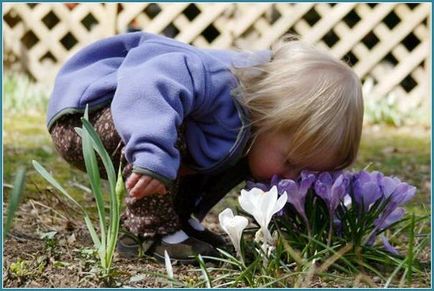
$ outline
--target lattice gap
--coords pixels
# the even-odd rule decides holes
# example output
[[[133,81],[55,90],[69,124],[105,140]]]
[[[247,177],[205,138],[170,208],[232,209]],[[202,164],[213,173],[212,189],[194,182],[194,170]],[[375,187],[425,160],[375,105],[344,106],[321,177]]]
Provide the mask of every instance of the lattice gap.
[[[3,18],[6,23],[7,23],[9,27],[14,28],[17,24],[21,22],[22,20],[21,18],[14,9],[11,9]]]
[[[349,28],[353,28],[361,19],[360,17],[354,9],[353,9],[342,19]]]
[[[77,40],[72,33],[68,32],[60,41],[63,47],[67,50],[71,50],[78,42]]]
[[[326,45],[330,48],[331,48],[339,41],[339,37],[336,34],[333,29],[326,33],[322,39]]]
[[[148,5],[143,11],[150,19],[154,19],[162,10],[159,5],[155,3],[152,3]]]
[[[379,39],[373,31],[371,31],[361,40],[364,45],[370,50],[374,48],[380,41]]]
[[[52,63],[56,63],[57,61],[56,57],[49,51],[44,54],[44,55],[39,58],[39,62],[43,63],[47,61],[51,62]]]
[[[201,34],[206,40],[208,43],[212,43],[220,34],[220,33],[213,24],[210,24],[209,26],[205,28],[203,32]]]
[[[401,20],[394,11],[392,11],[383,19],[383,23],[391,30],[397,25],[399,24]]]
[[[86,31],[91,31],[93,28],[99,24],[98,20],[94,17],[92,13],[88,13],[81,21],[82,25],[88,30]]]
[[[175,38],[180,32],[180,30],[172,23],[169,24],[169,25],[165,27],[162,31],[162,34],[166,36],[171,38]]]
[[[33,31],[30,30],[26,32],[21,39],[21,41],[28,50],[29,50],[39,42],[39,40],[35,34],[34,35]]]
[[[356,65],[359,61],[355,54],[350,51],[349,52],[345,54],[345,56],[341,59],[349,65],[352,66]]]
[[[411,51],[418,46],[421,42],[413,33],[410,33],[402,40],[402,44],[406,47],[408,51]]]
[[[314,7],[312,7],[303,17],[303,18],[311,27],[315,25],[320,19],[321,21],[321,16],[317,13]]]
[[[183,13],[190,22],[194,20],[196,17],[200,15],[201,11],[196,5],[192,3],[185,8],[182,13]]]

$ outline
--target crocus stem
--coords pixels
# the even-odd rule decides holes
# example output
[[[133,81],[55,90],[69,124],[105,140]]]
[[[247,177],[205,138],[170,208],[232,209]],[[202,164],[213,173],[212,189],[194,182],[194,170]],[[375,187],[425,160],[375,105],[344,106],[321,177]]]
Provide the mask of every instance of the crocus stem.
[[[332,235],[333,227],[333,220],[332,215],[330,212],[329,219],[329,229],[327,242],[327,246],[328,248],[331,244]]]
[[[263,267],[266,268],[268,264],[268,247],[269,247],[266,241],[264,239],[264,243],[262,244],[263,258]]]
[[[303,216],[303,219],[306,225],[308,234],[309,241],[311,240],[312,236],[312,234],[309,222],[306,216]]]
[[[241,252],[241,248],[238,244],[238,246],[235,246],[236,250],[237,257],[239,258],[243,265],[244,265],[244,260]]]

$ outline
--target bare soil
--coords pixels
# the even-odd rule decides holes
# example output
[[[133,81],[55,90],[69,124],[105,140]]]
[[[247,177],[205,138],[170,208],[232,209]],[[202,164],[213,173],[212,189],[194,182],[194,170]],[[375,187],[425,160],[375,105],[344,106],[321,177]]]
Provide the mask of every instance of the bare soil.
[[[115,268],[113,273],[108,279],[103,277],[99,271],[97,257],[92,252],[92,242],[80,215],[69,207],[56,195],[48,196],[54,193],[44,192],[38,201],[31,199],[23,202],[17,212],[11,234],[4,241],[3,272],[3,286],[9,288],[23,287],[28,288],[55,288],[78,287],[82,288],[103,287],[170,287],[166,275],[165,265],[148,256],[130,259],[121,258],[116,253],[113,264]],[[174,265],[175,279],[194,285],[199,281],[200,273],[194,265]],[[205,219],[208,227],[216,231],[215,216],[211,215]]]

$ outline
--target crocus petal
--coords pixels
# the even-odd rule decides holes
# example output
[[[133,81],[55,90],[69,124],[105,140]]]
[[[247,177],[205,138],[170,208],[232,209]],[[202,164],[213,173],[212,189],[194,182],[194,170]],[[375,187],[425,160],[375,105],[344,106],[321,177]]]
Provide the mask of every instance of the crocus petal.
[[[346,193],[345,185],[344,185],[343,181],[343,177],[341,174],[335,181],[332,187],[331,186],[330,197],[330,202],[328,206],[331,213],[333,213],[336,209],[339,204],[340,201]]]
[[[275,204],[274,207],[272,215],[273,215],[278,212],[284,207],[287,202],[287,194],[285,191],[284,194],[281,195]]]
[[[249,191],[241,190],[241,194],[239,197],[239,202],[242,209],[249,213],[249,214],[253,216],[257,223],[262,227],[266,224],[267,210],[270,206],[266,203],[271,201],[268,197],[267,193],[257,188],[254,188]],[[277,199],[277,189],[275,189],[275,194]]]
[[[219,219],[220,225],[224,231],[228,234],[230,239],[236,250],[237,254],[240,254],[240,242],[242,233],[248,224],[248,219],[242,216],[234,216],[232,210],[228,208],[224,209],[219,215]]]
[[[381,236],[381,237],[385,250],[392,254],[397,255],[399,255],[399,252],[390,244],[388,240],[384,235],[383,233]]]
[[[319,175],[317,180],[324,184],[330,185],[330,187],[333,183],[333,179],[332,175],[328,172],[324,172],[320,174]]]
[[[385,176],[381,181],[381,186],[383,190],[383,195],[387,198],[393,193],[398,185],[402,183],[401,182],[398,178],[393,177],[389,177]]]
[[[315,175],[309,173],[303,173],[305,174],[301,176],[301,180],[299,183],[299,195],[306,195],[306,194],[308,190],[312,185],[315,181],[316,178]]]
[[[255,188],[252,189],[248,191],[244,190],[241,190],[241,194],[238,199],[239,203],[243,210],[255,217],[260,214],[260,209],[258,209],[258,205],[260,205],[261,196],[265,193],[261,189]]]
[[[410,185],[406,183],[401,183],[401,184],[397,186],[395,190],[392,194],[392,201],[399,205],[403,205],[413,198],[415,195],[416,191],[416,187]]]
[[[278,192],[282,195],[285,191],[288,195],[288,196],[297,195],[298,193],[298,186],[296,182],[290,179],[282,179],[277,185]]]
[[[369,173],[365,171],[362,171],[355,175],[353,186],[353,190],[355,202],[360,205],[364,205],[364,211],[367,211],[372,203],[373,203],[382,197],[382,192],[380,186],[382,178],[382,174],[378,172]]]
[[[276,202],[278,194],[276,185],[275,187],[274,185],[268,192],[264,193],[262,203],[264,211],[265,209],[265,214],[262,218],[262,224],[260,224],[262,227],[267,228],[270,221],[274,213],[280,210],[284,206],[280,207],[277,211],[275,211],[276,207]],[[283,195],[279,198],[285,197],[284,202],[285,204],[287,201],[287,195]]]
[[[378,219],[374,221],[374,224],[380,229],[385,229],[387,228],[394,223],[398,221],[404,216],[405,212],[404,208],[399,207],[395,209],[394,209],[387,217]]]

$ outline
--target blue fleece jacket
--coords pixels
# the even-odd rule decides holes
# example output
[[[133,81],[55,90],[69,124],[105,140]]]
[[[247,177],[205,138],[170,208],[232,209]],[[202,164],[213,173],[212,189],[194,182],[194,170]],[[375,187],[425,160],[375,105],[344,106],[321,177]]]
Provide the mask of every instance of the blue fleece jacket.
[[[175,179],[180,163],[180,155],[175,146],[177,139],[177,129],[184,122],[186,144],[195,164],[190,166],[202,173],[214,173],[235,164],[240,157],[249,137],[246,114],[241,107],[232,97],[231,92],[239,84],[230,70],[231,65],[242,66],[268,61],[270,57],[269,51],[263,51],[252,54],[223,50],[199,49],[172,39],[148,33],[138,32],[120,35],[99,41],[81,50],[68,61],[59,72],[49,104],[47,119],[47,125],[49,129],[59,117],[69,113],[83,112],[87,104],[92,111],[110,103],[114,124],[125,145],[127,161],[133,164],[133,172],[150,174],[168,184]]]

